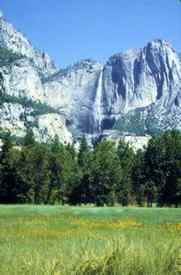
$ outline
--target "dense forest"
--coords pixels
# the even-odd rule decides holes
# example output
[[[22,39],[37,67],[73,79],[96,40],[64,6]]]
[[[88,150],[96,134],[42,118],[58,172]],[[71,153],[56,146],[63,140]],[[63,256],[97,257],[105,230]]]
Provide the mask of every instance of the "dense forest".
[[[181,205],[181,132],[173,130],[161,134],[151,139],[147,147],[136,152],[126,143],[120,139],[117,147],[113,142],[104,140],[96,145],[92,150],[88,145],[84,136],[80,142],[80,146],[79,151],[75,150],[74,145],[62,145],[57,136],[51,143],[45,144],[41,144],[35,141],[34,137],[31,131],[29,131],[23,141],[23,145],[19,148],[14,145],[9,135],[4,137],[0,155],[0,203],[64,204],[94,204],[98,206],[119,204],[124,206],[129,205],[150,206],[154,205],[161,206],[175,206],[177,207]]]

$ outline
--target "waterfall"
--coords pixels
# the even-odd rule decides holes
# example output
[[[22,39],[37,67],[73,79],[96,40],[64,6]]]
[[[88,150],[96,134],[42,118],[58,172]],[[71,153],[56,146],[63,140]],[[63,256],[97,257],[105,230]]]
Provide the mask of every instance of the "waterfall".
[[[103,76],[103,72],[102,69],[99,76],[98,83],[96,93],[95,101],[94,106],[94,115],[96,126],[96,130],[98,130],[98,132],[101,132],[101,127],[102,115],[101,108],[102,94],[102,90]]]

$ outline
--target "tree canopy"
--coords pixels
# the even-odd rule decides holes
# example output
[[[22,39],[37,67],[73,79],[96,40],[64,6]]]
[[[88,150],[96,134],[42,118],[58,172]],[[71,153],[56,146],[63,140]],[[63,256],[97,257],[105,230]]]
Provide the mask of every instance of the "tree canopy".
[[[3,145],[0,152],[0,203],[18,203],[53,204],[58,203],[65,204],[84,204],[91,203],[99,206],[119,204],[123,205],[136,204],[142,206],[146,205],[150,207],[154,204],[160,206],[181,206],[181,132],[173,130],[161,134],[152,138],[149,142],[147,148],[134,152],[130,145],[121,139],[117,147],[112,141],[103,140],[93,148],[89,148],[86,138],[83,136],[80,142],[79,150],[75,150],[74,145],[65,145],[61,144],[57,136],[51,143],[43,144],[36,142],[32,132],[28,131],[21,148],[17,148],[13,143],[10,135],[4,136]]]

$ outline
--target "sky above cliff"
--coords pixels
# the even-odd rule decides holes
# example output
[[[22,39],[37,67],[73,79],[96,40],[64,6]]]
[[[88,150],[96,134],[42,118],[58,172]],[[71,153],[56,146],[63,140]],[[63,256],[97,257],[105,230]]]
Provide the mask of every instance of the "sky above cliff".
[[[145,46],[147,42],[156,38],[166,39],[170,42],[176,50],[181,52],[181,2],[178,0],[138,0],[134,1],[122,0],[45,0],[0,0],[0,7],[5,17],[15,25],[18,30],[24,33],[33,45],[47,52],[55,61],[59,66],[64,67],[81,59],[92,58],[98,61],[103,62],[112,55],[130,48],[139,48]]]

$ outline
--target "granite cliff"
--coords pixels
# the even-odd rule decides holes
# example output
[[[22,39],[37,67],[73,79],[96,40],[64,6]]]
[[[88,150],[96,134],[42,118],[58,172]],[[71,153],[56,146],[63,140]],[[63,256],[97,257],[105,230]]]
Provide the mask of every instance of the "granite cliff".
[[[63,142],[70,143],[84,134],[91,140],[102,137],[111,137],[130,136],[145,137],[144,142],[146,138],[163,130],[176,128],[181,130],[181,58],[167,41],[158,39],[148,43],[143,49],[134,49],[114,55],[104,64],[88,59],[79,62],[65,69],[57,69],[49,56],[34,48],[24,35],[19,32],[1,15],[0,22],[0,135],[9,130],[15,137],[20,138],[24,136],[28,128],[32,128],[37,139],[45,141],[58,135]]]

